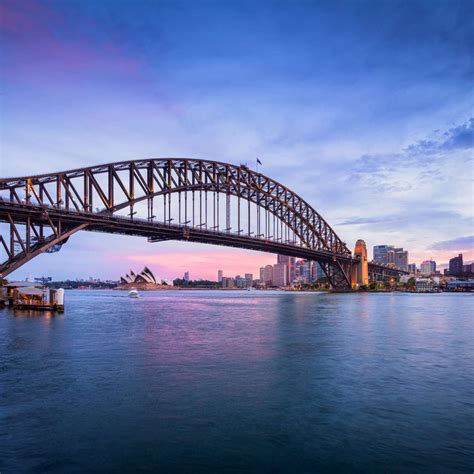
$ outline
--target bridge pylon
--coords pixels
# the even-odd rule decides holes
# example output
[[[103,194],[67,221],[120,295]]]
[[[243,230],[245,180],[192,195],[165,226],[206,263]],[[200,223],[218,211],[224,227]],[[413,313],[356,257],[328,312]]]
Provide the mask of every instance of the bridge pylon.
[[[364,285],[368,285],[369,281],[369,271],[367,255],[367,250],[365,240],[359,239],[356,243],[354,251],[354,256],[358,261],[352,266],[352,288],[355,289],[359,287]]]

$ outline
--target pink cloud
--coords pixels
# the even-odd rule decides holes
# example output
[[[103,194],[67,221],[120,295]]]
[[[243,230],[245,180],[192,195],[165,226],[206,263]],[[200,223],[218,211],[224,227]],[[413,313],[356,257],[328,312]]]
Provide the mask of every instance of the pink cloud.
[[[422,261],[431,259],[435,261],[439,264],[446,263],[452,258],[456,256],[460,253],[464,254],[463,255],[463,260],[466,261],[474,260],[474,251],[463,251],[455,252],[457,251],[437,250],[431,250],[427,251],[425,250],[418,252],[410,252],[409,258],[410,262],[409,263],[415,262],[419,265]]]
[[[247,273],[253,273],[255,279],[259,277],[259,268],[264,265],[276,263],[276,256],[271,254],[264,254],[257,252],[218,249],[214,250],[197,251],[193,249],[192,253],[175,251],[150,255],[146,254],[135,253],[128,255],[110,255],[109,258],[124,260],[124,271],[128,271],[129,267],[137,270],[146,265],[150,267],[159,277],[180,277],[188,270],[192,279],[200,278],[213,280],[217,280],[217,271],[222,268],[225,276],[243,275]]]

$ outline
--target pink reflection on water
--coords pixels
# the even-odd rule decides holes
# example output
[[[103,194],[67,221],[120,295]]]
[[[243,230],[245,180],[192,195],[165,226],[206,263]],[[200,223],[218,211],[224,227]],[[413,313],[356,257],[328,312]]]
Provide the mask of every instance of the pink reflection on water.
[[[144,307],[145,323],[143,342],[151,364],[164,362],[168,365],[189,365],[187,364],[212,365],[222,362],[257,361],[273,358],[276,347],[274,343],[277,337],[274,323],[267,315],[276,312],[277,299],[268,299],[265,304],[271,306],[268,313],[261,311],[262,298],[241,296],[220,298],[208,298],[188,296],[181,298],[173,316],[169,315],[169,305],[176,305],[176,295],[168,297],[162,296],[151,298],[149,303]],[[160,314],[160,306],[166,310],[166,317],[162,318]]]

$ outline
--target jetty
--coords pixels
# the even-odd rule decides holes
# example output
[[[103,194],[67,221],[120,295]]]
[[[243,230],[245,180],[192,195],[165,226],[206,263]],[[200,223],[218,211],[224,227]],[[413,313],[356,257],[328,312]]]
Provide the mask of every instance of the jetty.
[[[57,289],[47,288],[40,283],[21,281],[6,283],[0,290],[0,307],[8,306],[17,309],[22,309],[42,311],[51,311],[64,312],[64,289]]]

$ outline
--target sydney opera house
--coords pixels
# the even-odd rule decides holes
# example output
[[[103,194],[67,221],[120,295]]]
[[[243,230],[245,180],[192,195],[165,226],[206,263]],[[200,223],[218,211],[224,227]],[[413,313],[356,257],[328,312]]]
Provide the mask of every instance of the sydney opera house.
[[[161,287],[161,281],[157,281],[153,273],[149,268],[145,266],[142,272],[136,273],[132,270],[124,276],[120,276],[120,281],[118,287],[120,289],[127,289],[134,288],[143,290],[150,289],[155,289]]]

